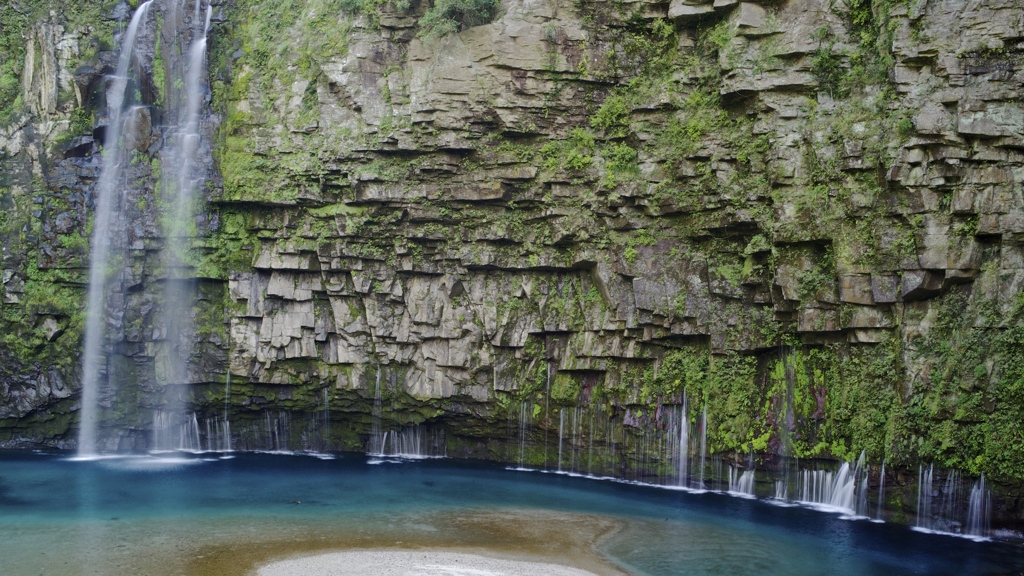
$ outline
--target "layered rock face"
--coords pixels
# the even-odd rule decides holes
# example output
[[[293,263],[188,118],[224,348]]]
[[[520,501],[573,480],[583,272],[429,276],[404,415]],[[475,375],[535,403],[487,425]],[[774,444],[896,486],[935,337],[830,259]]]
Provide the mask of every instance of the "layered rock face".
[[[256,448],[285,433],[293,447],[364,448],[376,395],[388,426],[442,430],[451,453],[552,464],[540,447],[575,415],[572,441],[620,445],[616,470],[633,469],[645,458],[642,437],[666,428],[686,396],[690,423],[706,409],[708,444],[714,452],[851,459],[864,450],[870,462],[909,467],[927,461],[996,479],[1012,497],[1024,476],[1024,330],[1024,210],[1023,7],[1016,1],[698,2],[506,0],[495,21],[438,37],[421,25],[428,3],[315,0],[304,4],[238,0],[217,6],[211,53],[210,136],[217,125],[207,207],[196,228],[197,327],[190,382],[160,382],[160,331],[150,317],[161,276],[152,248],[161,242],[159,227],[140,228],[110,362],[123,382],[107,394],[110,446],[145,447],[154,389],[177,385],[201,418],[227,412],[240,443]],[[3,278],[5,349],[0,354],[0,443],[71,443],[78,376],[70,359],[54,363],[54,350],[75,351],[75,314],[29,292],[42,282],[74,298],[77,278],[55,274],[77,265],[84,248],[60,239],[87,219],[89,188],[98,160],[83,135],[45,149],[53,129],[87,101],[53,98],[54,86],[69,79],[75,32],[56,32],[57,15],[29,29],[40,41],[21,80],[31,112],[3,131],[6,169]],[[73,78],[97,78],[103,51]],[[142,205],[139,222],[156,222],[160,208]],[[173,78],[153,79],[151,63],[140,65],[154,87]],[[522,448],[510,430],[527,421]]]

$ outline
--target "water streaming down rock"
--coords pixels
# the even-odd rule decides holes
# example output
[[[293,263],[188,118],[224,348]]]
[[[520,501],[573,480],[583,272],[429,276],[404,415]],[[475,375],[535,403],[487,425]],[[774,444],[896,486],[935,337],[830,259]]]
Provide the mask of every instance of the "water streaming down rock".
[[[224,427],[223,434],[223,446],[225,451],[232,451],[230,419],[231,376],[230,368],[226,372],[225,395],[223,418]]]
[[[420,425],[412,425],[396,430],[390,430],[384,433],[381,453],[373,455],[379,457],[393,457],[407,459],[436,458],[442,458],[447,456],[445,449],[446,444],[444,430],[433,429]]]
[[[780,480],[776,480],[774,484],[774,498],[780,500],[788,500],[788,483],[786,479],[782,479]]]
[[[519,451],[518,458],[518,462],[520,469],[525,467],[527,433],[528,429],[529,403],[525,400],[520,403],[519,423],[518,430],[518,445]]]
[[[558,450],[558,457],[556,470],[561,472],[562,470],[563,444],[565,415],[564,408],[559,410],[559,427]]]
[[[728,492],[738,495],[754,497],[755,493],[754,490],[755,474],[754,470],[750,469],[741,471],[739,468],[730,465],[728,472]]]
[[[371,419],[371,432],[367,447],[367,454],[374,458],[389,457],[408,458],[413,459],[422,458],[447,457],[446,437],[443,430],[431,428],[421,425],[407,425],[393,428],[384,425],[383,387],[382,382],[384,368],[378,365],[375,378],[374,397]],[[397,374],[391,371],[389,381],[390,390],[394,390],[397,385]]]
[[[206,437],[206,450],[223,452],[227,451],[231,451],[230,430],[230,424],[219,416],[213,416],[205,419]]]
[[[124,34],[118,64],[107,93],[108,119],[104,140],[103,165],[94,196],[95,212],[92,237],[90,243],[89,283],[87,293],[86,322],[84,338],[81,413],[78,447],[79,457],[96,455],[100,394],[100,390],[106,383],[104,379],[107,372],[104,350],[107,346],[105,323],[112,278],[108,269],[113,251],[123,248],[124,235],[119,232],[123,227],[121,220],[124,199],[122,172],[129,155],[132,140],[123,138],[124,114],[130,80],[129,69],[132,63],[137,35],[151,4],[149,0],[138,7]]]
[[[382,415],[382,397],[381,382],[382,370],[379,364],[376,371],[373,407],[371,415],[371,433],[368,445],[368,453],[372,455],[384,456],[385,433],[382,429],[381,423]]]
[[[184,412],[184,399],[188,395],[177,389],[186,388],[194,379],[189,371],[191,351],[195,341],[193,314],[197,283],[188,257],[196,227],[195,222],[197,210],[195,197],[206,179],[199,157],[201,134],[201,112],[206,92],[206,58],[207,36],[212,10],[208,5],[204,19],[199,19],[201,0],[195,0],[191,30],[192,41],[185,51],[187,55],[182,67],[172,67],[171,74],[180,75],[183,85],[183,91],[169,90],[165,115],[177,124],[169,127],[162,162],[165,172],[161,180],[165,203],[171,211],[163,215],[164,254],[164,301],[159,322],[164,331],[164,354],[161,360],[164,391],[162,401],[164,410],[172,414]],[[184,15],[172,2],[169,20],[171,38],[186,37]]]
[[[964,534],[982,538],[988,537],[991,529],[991,491],[986,489],[984,473],[973,485],[970,492],[967,518]]]
[[[866,511],[866,477],[865,454],[862,452],[855,466],[847,462],[842,464],[838,471],[814,470],[802,470],[800,477],[800,502],[813,505],[826,507],[854,515],[863,515]]]
[[[321,424],[321,439],[322,445],[321,449],[325,450],[329,448],[330,444],[331,431],[330,428],[331,423],[330,406],[330,388],[326,386],[323,390],[323,409],[322,416],[323,420]]]
[[[701,435],[701,441],[700,445],[701,451],[700,460],[699,481],[696,487],[700,490],[705,488],[704,478],[705,474],[706,446],[707,436],[707,408],[705,404],[702,410],[702,415],[700,427]]]
[[[930,528],[931,519],[932,483],[932,477],[934,469],[932,464],[926,469],[921,465],[919,465],[918,483],[916,508],[917,512],[915,526],[919,528]]]
[[[878,520],[883,520],[882,513],[884,499],[885,481],[885,470],[886,460],[883,458],[879,476],[879,484],[876,508],[876,513],[875,518]]]
[[[941,477],[941,471],[936,471],[933,463],[927,467],[919,466],[917,494],[917,516],[914,528],[918,530],[962,535],[980,539],[988,536],[991,510],[991,493],[986,489],[983,476],[973,483],[967,494],[961,472],[956,470],[947,471],[940,485],[936,485],[936,480]]]
[[[686,391],[684,389],[683,398],[680,410],[679,439],[679,451],[677,467],[678,486],[689,486],[689,435],[688,404]]]

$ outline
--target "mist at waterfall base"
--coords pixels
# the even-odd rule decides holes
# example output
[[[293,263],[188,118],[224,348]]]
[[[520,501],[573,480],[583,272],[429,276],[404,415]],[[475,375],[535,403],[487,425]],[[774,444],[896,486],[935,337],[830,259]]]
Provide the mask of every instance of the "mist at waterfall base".
[[[5,537],[0,540],[0,565],[6,575],[78,573],[90,563],[104,564],[103,556],[161,547],[179,531],[212,545],[236,536],[250,542],[294,538],[294,526],[300,524],[328,532],[348,527],[380,532],[383,545],[392,545],[410,530],[445,530],[444,526],[421,526],[426,514],[508,510],[582,513],[612,518],[624,527],[600,543],[600,551],[624,569],[637,574],[990,574],[1024,570],[1022,551],[1014,546],[919,534],[903,526],[846,520],[798,507],[786,508],[716,493],[696,494],[557,475],[517,472],[484,463],[450,460],[425,460],[390,466],[370,465],[365,455],[345,454],[333,459],[260,454],[183,454],[168,460],[140,457],[73,462],[63,454],[0,453],[0,521]]]

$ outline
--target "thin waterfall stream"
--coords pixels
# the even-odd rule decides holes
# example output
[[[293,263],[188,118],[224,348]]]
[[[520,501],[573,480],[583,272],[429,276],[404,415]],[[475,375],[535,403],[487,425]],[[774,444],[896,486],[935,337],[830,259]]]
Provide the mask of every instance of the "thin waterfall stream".
[[[124,34],[118,64],[108,91],[108,121],[104,139],[103,164],[95,194],[95,217],[91,242],[83,359],[81,422],[78,443],[78,453],[80,457],[94,456],[98,450],[98,420],[101,388],[108,384],[104,378],[107,372],[104,350],[107,346],[106,313],[113,279],[110,267],[112,254],[123,247],[121,214],[125,197],[122,170],[128,158],[129,141],[123,138],[125,104],[129,104],[128,91],[131,78],[129,69],[132,64],[139,29],[145,19],[152,1],[139,5]]]

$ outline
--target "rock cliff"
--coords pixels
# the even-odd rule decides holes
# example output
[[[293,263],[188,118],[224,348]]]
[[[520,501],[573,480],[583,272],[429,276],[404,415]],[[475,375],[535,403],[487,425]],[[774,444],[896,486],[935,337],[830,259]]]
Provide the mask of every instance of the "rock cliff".
[[[394,430],[427,430],[439,451],[544,465],[556,434],[574,446],[619,445],[600,466],[620,472],[652,466],[648,439],[666,429],[685,400],[691,423],[706,409],[708,447],[716,454],[754,453],[768,465],[781,455],[852,460],[863,450],[870,462],[908,470],[929,462],[998,480],[1005,495],[1004,518],[1015,514],[1024,470],[1024,109],[1024,8],[1015,0],[781,0],[777,2],[504,0],[494,20],[442,35],[424,24],[430,3],[418,0],[215,1],[205,135],[210,148],[205,208],[195,222],[191,266],[197,297],[188,381],[167,381],[158,287],[169,278],[159,262],[161,105],[176,86],[170,58],[160,54],[159,11],[139,55],[140,97],[150,111],[137,136],[150,143],[131,168],[137,187],[118,297],[110,307],[109,384],[103,396],[106,447],[147,447],[163,389],[172,388],[202,418],[230,419],[238,445],[329,448],[365,449],[375,415]],[[40,0],[3,7],[5,42],[27,45],[4,56],[0,89],[19,93],[0,128],[2,287],[0,366],[0,445],[74,445],[85,259],[104,118],[104,79],[117,50],[116,22],[131,9],[124,3],[61,13]]]

